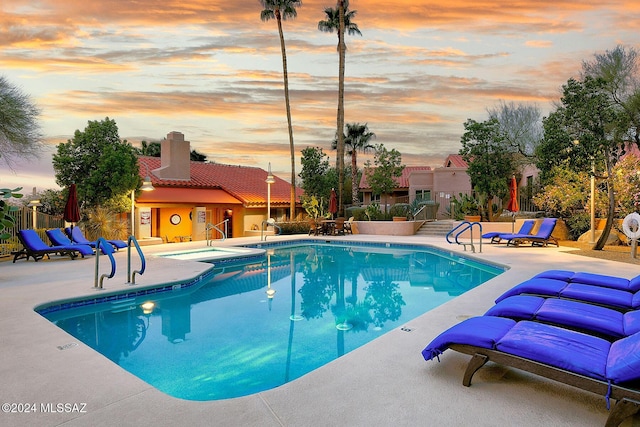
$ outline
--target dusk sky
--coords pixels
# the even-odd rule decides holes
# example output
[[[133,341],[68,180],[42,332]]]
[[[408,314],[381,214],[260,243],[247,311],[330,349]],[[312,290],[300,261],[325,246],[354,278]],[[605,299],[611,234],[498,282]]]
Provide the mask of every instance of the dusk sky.
[[[89,120],[115,119],[120,137],[138,145],[140,140],[158,141],[174,130],[184,133],[191,146],[215,162],[267,168],[269,161],[275,174],[286,180],[290,179],[289,148],[283,91],[282,61],[276,21],[261,22],[259,0],[236,2],[217,0],[116,0],[97,2],[82,0],[4,0],[0,5],[0,73],[30,96],[41,109],[41,125],[48,144],[39,161],[21,161],[14,172],[0,162],[0,187],[23,187],[26,194],[33,188],[57,188],[50,157],[57,144],[71,138],[76,129],[83,130]],[[486,111],[502,100],[537,104],[546,116],[560,96],[561,87],[570,77],[578,77],[582,62],[619,44],[640,49],[637,24],[640,20],[640,2],[599,0],[486,2],[474,0],[350,0],[362,36],[347,36],[345,103],[345,122],[365,122],[378,137],[373,141],[401,151],[404,165],[441,166],[447,154],[458,152],[465,119],[486,120]],[[329,147],[336,131],[338,55],[336,33],[322,33],[316,28],[325,7],[335,7],[335,0],[303,0],[296,19],[284,21],[297,174],[300,170],[300,151],[309,146],[321,146],[334,163],[336,153]]]

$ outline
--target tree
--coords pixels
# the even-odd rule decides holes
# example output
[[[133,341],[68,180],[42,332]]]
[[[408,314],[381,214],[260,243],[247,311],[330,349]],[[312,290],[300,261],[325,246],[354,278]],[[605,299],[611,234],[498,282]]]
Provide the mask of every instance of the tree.
[[[31,100],[28,95],[9,83],[4,77],[0,75],[0,157],[9,168],[13,168],[17,158],[37,158],[42,147],[42,136],[38,120],[41,111]]]
[[[382,143],[375,146],[374,167],[372,167],[370,161],[367,161],[365,167],[365,174],[368,183],[372,190],[373,194],[383,195],[386,196],[391,193],[397,184],[395,179],[401,176],[405,166],[402,165],[401,154],[395,149],[387,150]],[[385,199],[385,214],[387,204]]]
[[[608,50],[602,54],[595,54],[592,61],[583,61],[582,68],[583,68],[582,77],[583,81],[588,75],[595,79],[601,78],[604,83],[604,90],[608,95],[609,99],[616,107],[624,112],[624,119],[628,121],[628,137],[640,146],[640,58],[637,50],[632,47],[628,48],[618,45],[614,50]]]
[[[355,16],[356,11],[348,11],[349,4],[348,0],[337,0],[337,9],[325,8],[325,12],[327,19],[318,23],[319,30],[326,32],[332,32],[337,29],[338,37],[339,69],[339,83],[337,117],[337,142],[336,165],[339,175],[338,192],[339,202],[338,211],[342,213],[343,209],[342,203],[344,188],[344,161],[345,147],[343,130],[344,128],[344,87],[345,57],[346,47],[344,39],[345,29],[350,34],[361,34],[356,24],[350,20]]]
[[[107,117],[102,121],[89,121],[87,126],[83,132],[76,130],[73,138],[66,143],[62,143],[57,146],[57,152],[53,156],[53,165],[57,183],[62,187],[68,187],[74,182],[77,187],[78,197],[81,208],[94,208],[100,205],[109,203],[111,199],[120,198],[129,193],[140,185],[139,169],[136,155],[133,147],[125,141],[121,141],[118,135],[118,129],[115,121]]]
[[[296,201],[295,180],[296,176],[295,169],[295,154],[292,123],[291,116],[289,94],[287,64],[285,43],[282,26],[282,21],[291,18],[295,18],[297,15],[296,7],[301,7],[301,0],[260,0],[264,9],[261,13],[261,20],[265,22],[272,19],[276,19],[279,33],[282,56],[283,68],[284,89],[286,110],[290,146],[291,178],[290,207],[290,218],[294,218]]]
[[[140,148],[135,148],[136,154],[143,156],[157,157],[161,157],[161,144],[158,142],[148,142],[142,139]]]
[[[535,105],[500,101],[499,105],[487,110],[489,114],[489,118],[493,118],[497,120],[499,124],[499,130],[503,137],[503,141],[508,145],[508,150],[518,154],[523,163],[529,164],[537,146],[543,138],[543,130],[540,109]]]
[[[577,171],[594,169],[595,175],[604,178],[609,200],[605,226],[600,237],[593,247],[594,250],[602,250],[609,236],[615,213],[615,184],[612,178],[613,167],[624,152],[628,125],[624,111],[616,108],[615,103],[611,102],[606,90],[607,83],[604,79],[586,76],[582,82],[571,78],[563,87],[563,94],[560,107],[544,120],[545,137],[540,149],[546,156],[547,162],[540,165],[545,166],[565,163],[570,169]]]
[[[133,148],[137,155],[140,155],[154,157],[161,157],[161,142],[154,142],[148,143],[147,141],[143,140],[140,148]],[[190,153],[190,161],[206,162],[207,156],[204,154],[192,149]]]
[[[506,144],[497,119],[492,118],[483,122],[477,122],[469,118],[464,124],[465,132],[461,139],[462,146],[459,153],[468,164],[467,174],[470,178],[472,187],[477,194],[480,203],[481,215],[490,221],[493,220],[492,215],[491,203],[494,196],[502,198],[508,193],[508,178],[515,174],[515,168],[514,157],[508,149]]]
[[[351,158],[351,183],[352,187],[351,196],[351,203],[357,206],[360,202],[358,196],[359,186],[357,162],[357,152],[361,150],[364,154],[375,147],[368,142],[376,136],[374,132],[369,132],[367,124],[362,125],[358,123],[346,123],[347,133],[343,136],[345,147],[349,147],[347,152]],[[332,148],[336,149],[338,140],[336,138],[332,144]]]
[[[302,188],[306,196],[315,196],[319,199],[329,193],[331,186],[327,186],[327,173],[329,170],[329,161],[327,156],[320,147],[306,147],[302,152],[301,162],[302,168],[299,176],[302,180]]]

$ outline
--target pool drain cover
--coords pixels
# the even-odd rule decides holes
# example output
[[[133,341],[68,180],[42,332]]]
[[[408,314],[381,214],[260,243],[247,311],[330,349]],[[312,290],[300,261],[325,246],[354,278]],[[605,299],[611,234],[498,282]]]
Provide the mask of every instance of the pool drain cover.
[[[56,347],[60,350],[65,350],[78,346],[78,344],[74,342],[63,345]]]

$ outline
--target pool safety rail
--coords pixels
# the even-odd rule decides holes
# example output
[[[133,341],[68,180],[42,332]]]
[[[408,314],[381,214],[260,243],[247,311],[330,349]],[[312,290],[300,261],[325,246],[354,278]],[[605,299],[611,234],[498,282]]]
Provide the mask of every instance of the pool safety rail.
[[[276,224],[274,219],[272,218],[267,219],[269,220],[263,220],[261,226],[261,241],[266,241],[267,235],[264,234],[265,228],[265,226],[271,226],[278,230],[278,232],[274,234],[276,235],[280,235],[282,231],[281,227]]]
[[[103,289],[103,281],[105,277],[109,279],[115,276],[116,270],[116,264],[115,260],[113,256],[113,246],[102,237],[99,237],[96,242],[96,255],[94,288],[97,289]],[[99,259],[101,252],[109,257],[111,266],[111,272],[108,274],[102,274],[99,278]]]
[[[133,236],[129,236],[127,244],[127,282],[135,286],[135,277],[136,273],[141,275],[144,274],[146,267],[146,261],[143,253],[135,237]],[[141,261],[141,266],[140,270],[131,271],[131,250],[132,242],[135,247],[137,251]]]
[[[225,219],[225,220],[215,225],[210,223],[207,224],[205,230],[205,235],[207,246],[211,246],[213,241],[213,234],[212,230],[218,231],[221,235],[221,239],[222,241],[226,240],[227,236],[227,232],[226,232],[228,225],[229,219]],[[225,232],[217,226],[224,225]]]
[[[462,245],[466,251],[468,245],[471,249],[472,253],[475,253],[474,236],[474,227],[478,227],[478,234],[479,252],[482,253],[482,224],[478,222],[463,221],[446,234],[446,238],[447,242],[451,244],[455,244]],[[467,231],[469,232],[469,236],[470,240],[463,242],[459,240],[460,236]],[[451,236],[454,236],[454,241],[451,240]]]

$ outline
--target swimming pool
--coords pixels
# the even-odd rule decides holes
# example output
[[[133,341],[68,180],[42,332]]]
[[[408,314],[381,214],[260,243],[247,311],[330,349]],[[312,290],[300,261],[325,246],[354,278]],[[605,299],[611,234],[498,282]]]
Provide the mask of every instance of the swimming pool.
[[[398,327],[435,307],[500,274],[505,269],[427,247],[391,245],[354,245],[317,243],[261,245],[265,255],[245,260],[241,263],[223,262],[213,268],[204,280],[193,280],[189,286],[169,285],[156,290],[94,298],[91,303],[80,301],[42,306],[37,311],[61,328],[133,374],[171,396],[192,400],[218,400],[252,394],[285,384]]]

